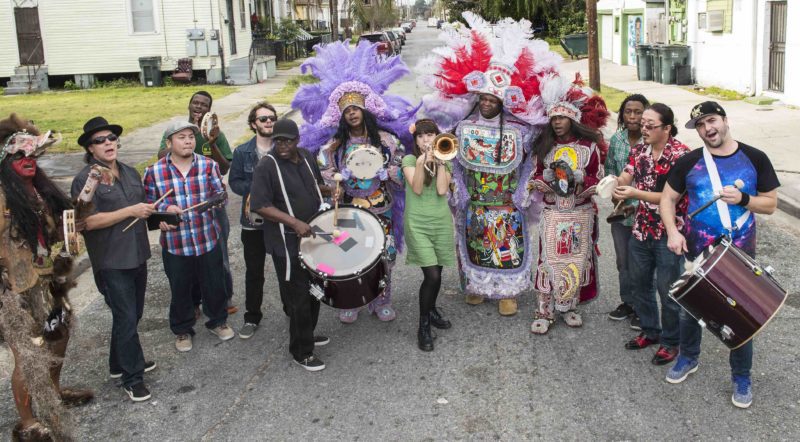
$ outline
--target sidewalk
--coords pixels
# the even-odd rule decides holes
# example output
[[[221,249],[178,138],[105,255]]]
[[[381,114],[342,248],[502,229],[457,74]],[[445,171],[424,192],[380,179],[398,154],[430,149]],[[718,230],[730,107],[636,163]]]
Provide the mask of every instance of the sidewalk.
[[[780,178],[782,185],[779,189],[779,208],[796,217],[800,217],[800,157],[795,150],[796,123],[800,120],[800,111],[780,105],[759,106],[741,101],[729,101],[715,100],[720,102],[728,115],[732,133],[736,139],[753,146],[767,153]],[[666,85],[654,82],[637,80],[636,66],[621,66],[602,59],[600,66],[601,84],[630,93],[639,93],[644,95],[652,102],[662,102],[670,106],[675,113],[679,131],[677,138],[693,148],[702,146],[702,142],[695,130],[684,129],[683,125],[688,119],[691,108],[702,101],[715,99],[694,93],[676,85]],[[572,76],[577,70],[588,80],[588,61],[585,59],[572,62],[566,61],[562,66],[562,74]],[[616,113],[613,113],[608,129],[615,130]]]

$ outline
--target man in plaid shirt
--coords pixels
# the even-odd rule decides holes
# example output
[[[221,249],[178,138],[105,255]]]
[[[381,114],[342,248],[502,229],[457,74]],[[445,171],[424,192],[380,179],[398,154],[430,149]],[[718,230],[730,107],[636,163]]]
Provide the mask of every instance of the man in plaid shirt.
[[[154,202],[172,190],[170,194],[156,205],[156,210],[181,215],[181,223],[175,227],[164,222],[160,223],[162,253],[165,271],[169,280],[172,294],[169,317],[171,330],[177,336],[176,347],[181,352],[191,351],[195,320],[192,283],[199,284],[202,297],[202,304],[208,320],[204,325],[222,340],[229,340],[235,335],[227,324],[226,296],[219,231],[220,227],[213,210],[185,210],[224,192],[218,164],[212,160],[194,153],[196,125],[188,122],[175,122],[164,133],[171,152],[145,170],[144,183],[147,202]]]

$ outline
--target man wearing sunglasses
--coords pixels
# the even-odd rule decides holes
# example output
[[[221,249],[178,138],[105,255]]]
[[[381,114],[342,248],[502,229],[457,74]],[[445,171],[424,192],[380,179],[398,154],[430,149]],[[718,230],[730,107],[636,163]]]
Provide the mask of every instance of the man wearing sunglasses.
[[[188,108],[188,122],[194,125],[194,135],[196,144],[194,152],[213,160],[218,164],[222,177],[228,172],[233,156],[229,143],[225,135],[218,127],[209,134],[209,138],[205,138],[199,128],[202,122],[203,116],[210,111],[214,100],[209,93],[201,90],[196,92],[191,96]],[[215,208],[215,215],[221,230],[223,264],[225,272],[225,286],[228,298],[227,304],[228,314],[234,314],[239,310],[232,302],[233,290],[233,284],[228,251],[228,240],[230,229],[230,223],[224,208]],[[193,295],[196,305],[196,316],[200,317],[200,310],[199,306],[201,297],[199,290],[196,286],[193,290]],[[166,137],[162,137],[158,157],[163,158],[168,152]]]
[[[104,117],[94,117],[84,125],[84,132],[77,141],[86,151],[86,166],[77,174],[72,183],[71,192],[73,199],[77,199],[89,179],[90,172],[98,165],[110,169],[115,178],[111,184],[99,184],[91,201],[89,216],[84,219],[86,226],[83,232],[97,287],[112,312],[112,324],[109,357],[110,378],[119,378],[126,393],[135,402],[148,400],[151,396],[142,376],[156,367],[156,362],[145,361],[137,329],[143,313],[147,280],[147,261],[151,255],[145,222],[139,222],[125,230],[133,218],[145,219],[155,211],[154,205],[145,203],[145,194],[140,174],[132,167],[118,161],[119,137],[124,129],[120,125],[110,124]]]
[[[635,310],[640,319],[641,333],[624,345],[627,350],[639,350],[655,344],[661,344],[650,362],[656,365],[668,364],[676,358],[680,339],[679,318],[679,305],[667,295],[671,285],[681,274],[681,258],[668,250],[666,228],[659,213],[659,202],[669,173],[677,161],[690,150],[687,146],[674,138],[678,131],[675,125],[673,111],[665,104],[657,103],[648,107],[644,112],[641,119],[643,143],[632,147],[629,161],[618,179],[619,186],[614,191],[614,200],[636,199],[640,201],[635,214],[632,236],[628,244],[629,270],[635,296]],[[675,214],[680,229],[686,212],[686,200],[681,200]],[[655,286],[661,301],[660,321],[657,300],[653,288],[655,276]]]
[[[239,338],[248,339],[253,336],[262,318],[261,307],[263,299],[264,273],[266,254],[263,236],[263,218],[249,211],[249,196],[254,171],[260,160],[272,150],[273,144],[272,135],[274,123],[278,119],[275,107],[265,102],[260,102],[253,107],[248,116],[248,126],[255,134],[249,141],[236,147],[230,169],[229,184],[233,192],[242,197],[241,224],[241,237],[246,268],[245,285],[245,306],[244,323],[239,332]]]

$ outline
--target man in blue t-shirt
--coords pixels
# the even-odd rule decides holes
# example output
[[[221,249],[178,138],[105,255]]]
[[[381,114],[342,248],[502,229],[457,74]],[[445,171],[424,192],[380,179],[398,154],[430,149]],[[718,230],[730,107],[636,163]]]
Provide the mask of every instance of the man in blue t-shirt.
[[[695,128],[706,146],[682,157],[672,168],[660,202],[660,211],[668,236],[668,249],[679,255],[686,253],[689,258],[694,258],[724,234],[730,234],[735,245],[754,258],[756,247],[756,222],[754,213],[772,214],[777,206],[777,189],[780,185],[772,164],[764,152],[732,139],[725,111],[717,102],[707,101],[694,106],[686,128]],[[682,310],[681,317],[680,355],[665,378],[670,383],[680,383],[697,370],[702,328],[694,318]],[[753,342],[751,341],[730,352],[730,362],[734,387],[732,403],[739,408],[748,408],[752,402],[750,375],[753,353]],[[689,220],[682,235],[675,225],[675,205],[684,191],[688,197],[690,213],[721,193],[721,198]],[[742,180],[741,189],[734,186],[736,180]]]

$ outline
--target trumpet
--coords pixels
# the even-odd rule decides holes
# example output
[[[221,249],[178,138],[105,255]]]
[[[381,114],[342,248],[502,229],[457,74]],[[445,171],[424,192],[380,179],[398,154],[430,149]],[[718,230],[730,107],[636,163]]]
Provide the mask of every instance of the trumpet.
[[[457,139],[455,135],[448,133],[444,133],[437,135],[433,142],[432,152],[434,157],[442,161],[448,161],[453,159],[457,154]]]

